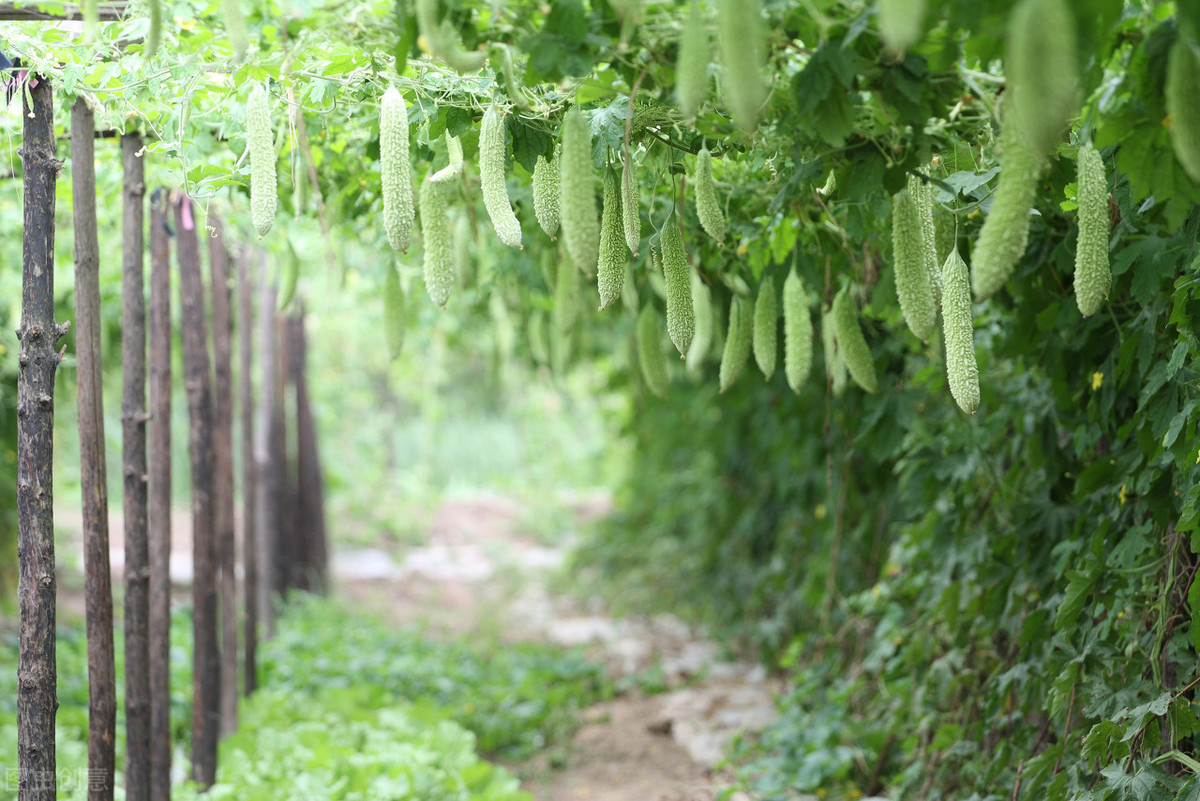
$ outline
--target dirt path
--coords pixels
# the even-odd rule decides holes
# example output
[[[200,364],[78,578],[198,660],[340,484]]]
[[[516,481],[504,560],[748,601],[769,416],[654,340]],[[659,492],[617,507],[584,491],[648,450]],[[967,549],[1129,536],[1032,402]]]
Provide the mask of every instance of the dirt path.
[[[571,538],[549,546],[528,533],[523,507],[503,497],[477,495],[450,499],[435,513],[426,544],[393,557],[379,551],[339,552],[334,565],[338,593],[400,622],[424,624],[433,633],[460,635],[482,632],[508,640],[541,640],[565,646],[582,646],[606,665],[615,680],[650,677],[667,691],[649,696],[634,690],[589,710],[562,767],[536,763],[516,766],[537,801],[713,801],[724,784],[714,770],[726,745],[736,732],[758,731],[774,718],[772,693],[777,689],[758,666],[723,659],[718,645],[699,637],[678,619],[665,616],[651,620],[613,619],[596,602],[554,595],[548,587],[550,577],[561,565]],[[607,512],[608,498],[597,496],[573,499],[571,517],[577,525]]]
[[[611,618],[598,600],[557,595],[549,588],[570,547],[573,531],[561,532],[551,544],[540,538],[530,512],[511,499],[490,494],[448,498],[432,517],[426,543],[393,554],[373,549],[339,550],[333,558],[334,591],[354,604],[402,624],[418,623],[435,636],[494,636],[504,641],[542,641],[568,647],[581,646],[620,684],[664,690],[648,695],[636,688],[589,710],[566,755],[546,755],[513,767],[537,801],[713,801],[726,785],[716,768],[730,739],[738,732],[758,732],[774,718],[772,694],[779,689],[758,666],[724,658],[719,647],[670,615],[647,620]],[[172,581],[186,585],[192,577],[190,517],[182,508],[173,516]],[[611,503],[606,496],[566,497],[568,529],[606,514]],[[82,616],[81,588],[60,582],[60,604],[66,614]],[[116,510],[111,516],[114,576],[122,575],[121,518]],[[66,551],[76,551],[78,523],[68,512],[57,522],[68,534]]]

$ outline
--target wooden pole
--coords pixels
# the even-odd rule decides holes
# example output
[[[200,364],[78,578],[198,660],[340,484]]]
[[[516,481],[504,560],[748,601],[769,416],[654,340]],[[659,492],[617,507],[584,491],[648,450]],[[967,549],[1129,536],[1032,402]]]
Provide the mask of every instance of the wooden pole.
[[[143,265],[144,235],[144,186],[141,136],[129,133],[121,137],[124,189],[122,303],[122,337],[123,383],[122,404],[124,483],[125,586],[125,629],[126,801],[149,801],[151,772],[150,751],[149,590],[150,576],[148,542],[146,433],[146,328]]]
[[[288,590],[296,586],[297,560],[295,528],[296,518],[294,471],[289,457],[287,393],[287,348],[288,342],[287,317],[273,310],[276,331],[275,340],[276,382],[271,429],[271,458],[278,472],[276,485],[277,529],[275,533],[275,553],[274,594],[285,598]]]
[[[192,468],[193,574],[193,630],[194,634],[192,756],[194,781],[204,789],[215,781],[220,718],[220,661],[217,631],[217,573],[215,540],[212,422],[212,395],[209,378],[205,297],[194,211],[190,198],[181,195],[175,201],[175,218],[180,276],[181,318],[186,393],[189,411],[189,446]]]
[[[55,801],[57,794],[55,739],[56,689],[56,588],[53,522],[53,409],[54,379],[59,359],[55,345],[69,327],[56,325],[54,317],[54,238],[55,180],[61,163],[56,157],[52,88],[48,79],[31,77],[28,92],[22,92],[24,128],[20,152],[24,175],[22,312],[18,338],[18,463],[17,468],[19,639],[17,702],[18,716],[18,801]]]
[[[302,555],[302,588],[315,592],[324,592],[327,586],[327,549],[323,486],[315,423],[307,389],[307,347],[303,307],[291,320],[291,334],[288,349],[290,371],[295,393],[297,441],[298,525],[298,536],[302,544],[300,551]]]
[[[156,801],[170,801],[172,751],[170,719],[170,608],[171,492],[171,363],[170,236],[167,213],[167,193],[160,188],[152,197],[150,230],[151,252],[151,287],[149,362],[150,366],[149,473],[149,507],[148,518],[150,585],[149,641],[151,716],[151,797]]]
[[[276,293],[265,278],[265,271],[261,276],[259,331],[260,351],[262,364],[262,381],[259,402],[259,416],[255,433],[255,467],[257,482],[257,528],[259,551],[259,612],[266,626],[267,636],[273,636],[275,623],[274,605],[275,575],[278,568],[275,543],[277,538],[279,515],[277,504],[279,467],[272,458],[272,438],[278,367],[276,358],[275,315]]]
[[[259,616],[259,569],[257,523],[257,490],[254,447],[253,404],[253,288],[250,273],[251,254],[243,249],[237,261],[239,310],[238,319],[240,347],[239,360],[239,399],[241,426],[243,500],[243,524],[242,537],[244,576],[244,691],[248,697],[257,687],[257,631]]]
[[[214,216],[209,219],[215,235],[209,238],[211,282],[215,400],[212,432],[214,461],[214,512],[217,559],[220,576],[221,638],[221,737],[234,733],[237,727],[238,665],[237,655],[238,633],[234,498],[232,343],[232,319],[229,283],[229,256],[220,219]]]
[[[114,790],[116,722],[116,690],[104,427],[102,392],[101,326],[98,272],[99,252],[96,217],[94,158],[94,116],[83,97],[73,103],[71,143],[75,261],[76,349],[85,571],[85,597],[89,683],[89,750],[88,801],[112,801]]]

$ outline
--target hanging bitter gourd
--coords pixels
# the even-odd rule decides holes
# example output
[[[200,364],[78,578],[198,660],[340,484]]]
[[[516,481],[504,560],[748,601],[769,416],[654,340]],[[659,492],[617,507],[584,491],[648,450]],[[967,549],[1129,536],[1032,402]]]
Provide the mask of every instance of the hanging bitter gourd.
[[[1078,237],[1074,273],[1074,288],[1078,307],[1084,318],[1095,313],[1108,296],[1111,284],[1111,272],[1109,260],[1110,217],[1108,207],[1108,184],[1103,160],[1098,151],[1089,142],[1079,149],[1077,165]]]
[[[560,224],[559,152],[557,148],[551,159],[547,160],[542,154],[537,157],[532,178],[532,188],[535,216],[541,228],[552,240],[556,239]]]
[[[409,126],[406,104],[399,91],[393,86],[387,89],[383,97],[380,110],[380,155],[384,226],[391,249],[406,253],[411,244],[411,235],[415,212],[412,187],[411,166],[409,162]]]
[[[951,251],[942,267],[942,302],[943,338],[945,343],[948,384],[955,401],[965,413],[974,414],[980,402],[980,391],[977,365],[974,346],[970,291],[967,266],[955,248]]]
[[[495,105],[491,105],[485,113],[482,120],[479,143],[481,188],[484,204],[498,236],[505,245],[521,249],[521,228],[512,208],[507,189],[505,168],[506,154],[504,123]]]
[[[463,152],[460,139],[451,135],[448,130],[444,136],[447,150],[448,164],[430,176],[428,180],[433,183],[449,183],[461,174],[463,163]]]
[[[823,311],[821,321],[822,345],[828,382],[835,397],[840,397],[844,392],[847,382],[848,373],[845,362],[838,346],[832,306]]]
[[[384,321],[385,337],[390,359],[395,360],[402,351],[405,334],[405,298],[399,275],[395,266],[387,264],[383,290]]]
[[[245,18],[240,0],[222,0],[221,5],[227,34],[233,48],[235,61],[241,61],[248,49],[249,39]]]
[[[835,297],[832,309],[838,350],[852,378],[866,391],[873,394],[879,391],[876,374],[870,351],[861,328],[855,304],[849,293],[848,288],[844,288]]]
[[[245,123],[251,175],[250,188],[252,222],[260,238],[268,232],[274,223],[277,206],[276,159],[266,91],[261,83],[256,83],[251,91],[245,110]]]
[[[1077,110],[1078,78],[1075,23],[1067,0],[1020,0],[1010,13],[1005,58],[1006,84],[1010,96],[1009,123],[1020,129],[1023,139],[1039,158],[1049,154],[1058,143],[1070,119]]]
[[[689,12],[680,37],[676,65],[676,98],[681,112],[686,119],[693,118],[706,96],[708,87],[708,71],[712,53],[703,13],[698,0],[691,0]]]
[[[621,204],[624,234],[627,246],[633,256],[637,258],[641,237],[641,228],[639,212],[639,204],[640,190],[635,172],[631,163],[632,159],[628,155],[623,161],[621,191]]]
[[[659,397],[666,397],[669,382],[667,361],[661,345],[661,337],[657,314],[652,306],[646,305],[640,314],[637,323],[637,337],[638,353],[643,376],[648,389]]]
[[[586,275],[591,276],[595,272],[598,256],[600,226],[595,207],[595,170],[592,158],[591,139],[587,123],[577,106],[566,114],[561,140],[560,169],[560,217],[564,244],[568,254],[578,268]]]
[[[731,303],[729,315],[728,329],[719,370],[719,390],[723,392],[736,381],[742,372],[750,353],[753,330],[753,311],[748,301],[739,296],[735,296]]]
[[[621,204],[618,182],[615,171],[610,167],[605,172],[603,183],[603,199],[597,275],[597,281],[600,298],[600,310],[605,309],[613,300],[618,299],[624,286],[626,266],[628,259],[622,233]]]
[[[763,17],[762,0],[718,0],[718,34],[724,78],[723,98],[735,121],[745,132],[752,132],[757,126],[761,107],[766,97],[766,88],[762,73],[766,58],[766,28]]]
[[[427,292],[435,304],[443,309],[448,301],[455,282],[452,234],[447,215],[447,204],[442,185],[422,181],[419,197],[421,225],[424,248],[424,276]]]
[[[665,280],[667,329],[671,340],[679,352],[681,359],[686,356],[694,334],[695,322],[691,289],[691,270],[681,236],[677,216],[673,213],[668,219],[662,233],[661,244],[662,267]]]
[[[926,0],[879,0],[877,7],[881,36],[888,52],[894,55],[902,54],[921,38]]]
[[[715,194],[713,182],[711,153],[703,146],[696,157],[693,183],[698,217],[704,230],[722,247],[725,233],[725,221],[723,212]]]
[[[1003,149],[999,184],[990,210],[981,229],[972,257],[971,272],[972,287],[977,301],[982,301],[1002,288],[1026,250],[1030,221],[1030,214],[1036,198],[1038,178],[1042,169],[1043,161],[1021,137],[1018,127],[1010,123],[1005,125],[1002,134]]]
[[[761,282],[754,309],[753,351],[755,359],[766,380],[770,380],[775,371],[777,363],[777,332],[778,304],[774,280],[772,276],[765,276]]]
[[[1170,117],[1170,132],[1174,150],[1178,160],[1193,181],[1200,183],[1200,59],[1191,40],[1183,30],[1178,30],[1175,41],[1169,52],[1165,89],[1166,109]]]
[[[792,271],[784,281],[783,292],[784,340],[785,352],[784,356],[785,376],[789,385],[795,393],[799,393],[811,370],[813,355],[813,326],[809,311],[806,291],[802,280],[796,271]]]
[[[926,236],[915,192],[921,191],[911,184],[893,196],[892,209],[892,239],[895,283],[901,311],[910,330],[922,341],[928,341],[936,323],[936,309],[932,282],[927,261]]]

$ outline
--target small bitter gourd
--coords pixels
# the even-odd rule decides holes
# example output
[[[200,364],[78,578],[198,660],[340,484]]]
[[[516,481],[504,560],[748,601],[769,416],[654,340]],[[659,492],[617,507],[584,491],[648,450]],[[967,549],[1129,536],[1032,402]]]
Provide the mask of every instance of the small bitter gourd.
[[[641,226],[639,212],[639,203],[640,191],[636,175],[631,164],[632,158],[627,156],[624,160],[622,168],[621,201],[623,228],[626,244],[633,256],[637,258],[641,237]]]
[[[855,304],[849,293],[848,288],[844,288],[835,297],[832,308],[838,349],[852,378],[866,391],[873,394],[879,391],[876,374],[870,351],[861,328]]]
[[[252,222],[260,238],[270,230],[274,222],[277,206],[276,160],[266,93],[262,83],[256,83],[251,91],[245,110],[245,122],[251,175],[250,188]]]
[[[666,294],[666,313],[668,334],[683,359],[686,355],[694,335],[695,321],[691,289],[691,268],[688,262],[676,215],[672,214],[664,227],[661,240],[662,262]]]
[[[1109,260],[1110,217],[1108,207],[1108,183],[1103,160],[1098,151],[1089,142],[1079,149],[1077,165],[1078,235],[1074,274],[1074,288],[1078,307],[1084,318],[1096,312],[1108,296],[1111,284],[1111,271]]]
[[[784,341],[785,348],[784,363],[787,382],[794,392],[799,393],[811,370],[813,355],[813,327],[808,305],[807,295],[802,278],[793,270],[784,281],[783,291]]]
[[[506,154],[504,122],[494,104],[484,113],[480,131],[479,148],[481,188],[484,204],[498,236],[503,243],[510,247],[521,249],[521,227],[513,211],[507,190],[505,166]]]
[[[766,380],[770,380],[775,371],[777,363],[777,332],[778,304],[774,280],[772,276],[765,276],[761,282],[754,308],[753,350],[755,359]]]
[[[974,414],[980,402],[980,390],[974,344],[970,292],[967,266],[955,248],[951,251],[941,269],[943,290],[942,297],[943,337],[945,343],[948,384],[955,401],[965,413]]]
[[[597,281],[600,299],[599,309],[603,310],[614,300],[619,298],[624,285],[626,266],[628,257],[623,240],[620,192],[615,171],[610,167],[605,172],[603,183],[603,202],[597,274]]]
[[[696,157],[693,181],[698,218],[704,230],[718,243],[718,247],[723,246],[725,230],[725,219],[720,205],[716,198],[713,182],[711,153],[703,146]]]
[[[559,154],[557,149],[549,161],[542,154],[537,157],[532,178],[532,188],[535,216],[541,228],[552,240],[556,239],[560,224]]]
[[[666,397],[669,382],[667,361],[661,345],[661,337],[657,314],[652,306],[646,305],[640,314],[637,323],[637,340],[639,359],[644,379],[649,390],[659,397]]]
[[[735,382],[742,372],[750,353],[753,324],[753,311],[748,301],[739,296],[735,296],[731,303],[729,315],[728,329],[719,370],[719,388],[722,393]]]
[[[406,253],[411,244],[412,227],[415,215],[409,154],[409,128],[407,110],[404,99],[394,86],[387,89],[382,100],[380,112],[380,154],[384,225],[389,243],[393,250]]]
[[[687,120],[693,118],[706,97],[708,86],[708,71],[711,58],[711,47],[702,10],[698,0],[693,0],[680,37],[676,65],[676,96],[680,111]]]
[[[913,194],[921,189],[910,185],[893,196],[892,211],[892,238],[895,284],[902,314],[910,330],[922,341],[928,341],[936,324],[936,309],[932,282],[927,262],[926,239],[917,199]]]
[[[448,301],[455,282],[452,234],[447,215],[447,204],[442,185],[422,181],[419,197],[421,225],[424,247],[424,276],[427,292],[435,304],[443,309]]]
[[[564,121],[561,140],[560,169],[560,217],[564,244],[569,255],[577,267],[587,276],[594,275],[598,257],[600,226],[595,203],[595,167],[592,159],[591,136],[581,111],[576,106],[568,112]]]

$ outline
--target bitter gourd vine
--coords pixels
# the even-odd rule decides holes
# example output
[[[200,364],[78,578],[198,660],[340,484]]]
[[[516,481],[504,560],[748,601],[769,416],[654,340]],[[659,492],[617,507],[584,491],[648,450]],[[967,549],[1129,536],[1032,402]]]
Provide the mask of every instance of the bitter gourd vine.
[[[1109,261],[1110,220],[1108,206],[1108,186],[1103,160],[1098,151],[1088,142],[1078,152],[1077,173],[1078,230],[1074,275],[1074,289],[1079,310],[1084,317],[1094,314],[1108,296],[1111,283],[1111,271]]]
[[[504,244],[514,248],[522,248],[520,224],[513,211],[507,189],[505,168],[506,152],[504,122],[494,104],[484,113],[480,130],[479,148],[481,189],[485,207],[499,238]]]
[[[384,225],[389,244],[396,251],[406,253],[411,244],[411,235],[415,212],[412,187],[411,168],[409,161],[409,128],[406,104],[400,92],[393,86],[387,89],[382,100],[380,112],[380,158]]]

